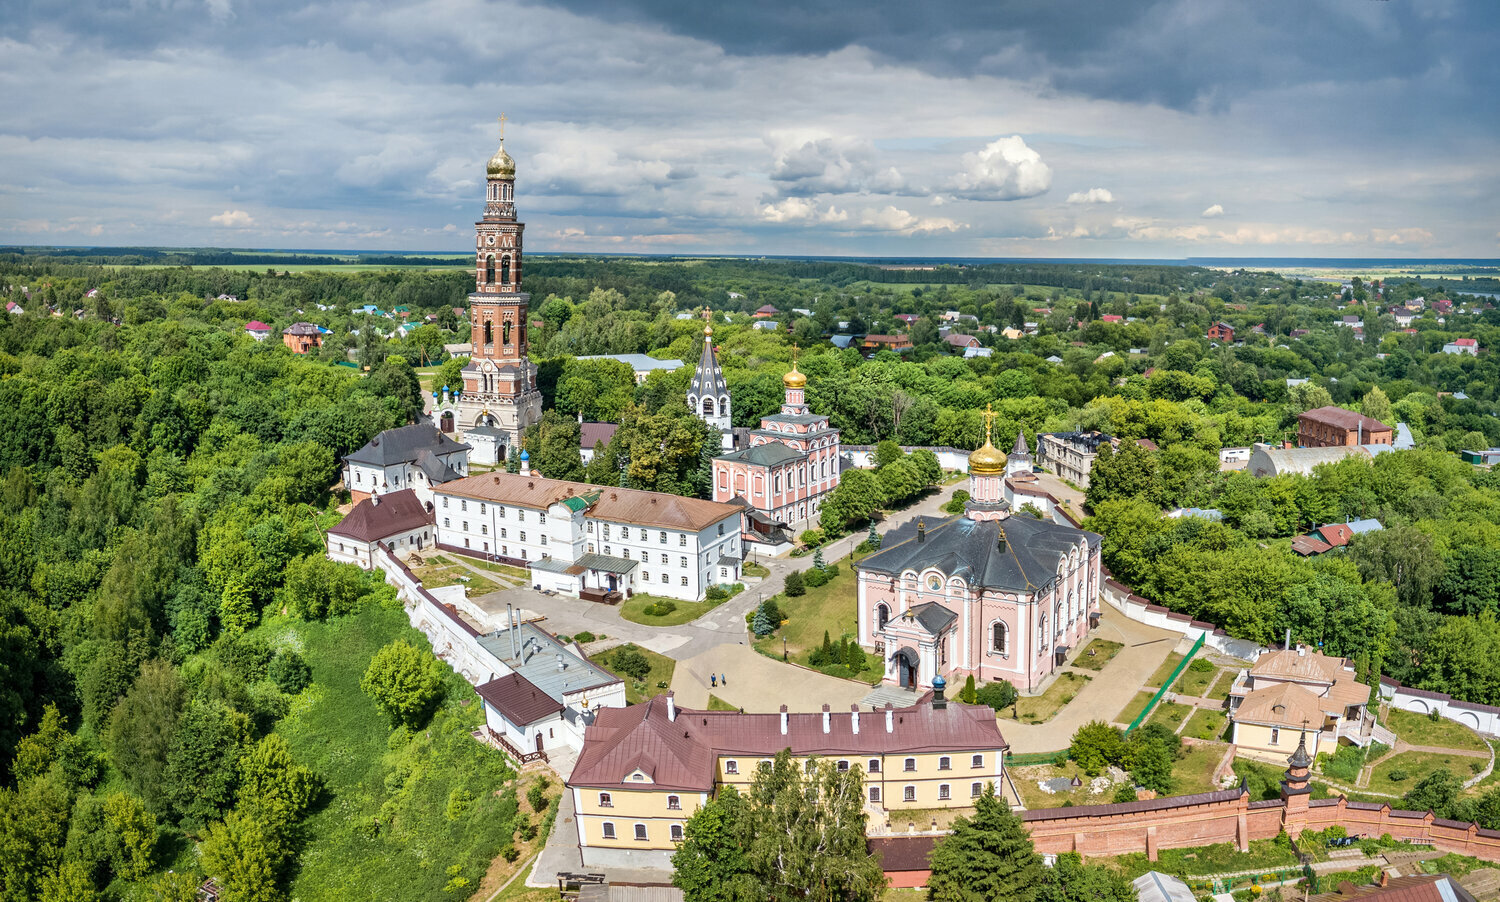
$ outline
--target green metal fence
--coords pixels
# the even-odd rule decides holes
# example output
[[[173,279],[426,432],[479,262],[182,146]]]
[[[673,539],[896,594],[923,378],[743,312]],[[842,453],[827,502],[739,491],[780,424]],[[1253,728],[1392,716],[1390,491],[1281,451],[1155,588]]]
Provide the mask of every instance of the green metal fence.
[[[1127,735],[1140,725],[1148,716],[1162,697],[1174,683],[1195,655],[1204,645],[1205,635],[1201,633],[1199,637],[1169,676],[1127,728],[1125,732]]]

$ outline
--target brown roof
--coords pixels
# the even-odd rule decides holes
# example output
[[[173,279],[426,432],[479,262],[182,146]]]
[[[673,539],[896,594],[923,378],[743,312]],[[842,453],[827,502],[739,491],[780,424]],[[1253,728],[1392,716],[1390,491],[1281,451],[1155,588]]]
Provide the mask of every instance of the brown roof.
[[[618,786],[636,769],[642,769],[659,789],[711,790],[718,756],[770,757],[786,748],[796,755],[872,755],[943,751],[995,750],[1006,747],[990,707],[952,703],[935,710],[928,701],[892,711],[892,731],[886,732],[884,708],[860,712],[860,732],[853,732],[851,712],[831,713],[829,732],[823,732],[823,714],[788,713],[788,730],[782,734],[779,714],[707,711],[678,708],[675,721],[668,718],[666,696],[658,696],[640,705],[599,710],[596,722],[589,727],[569,785]]]
[[[590,450],[599,444],[607,445],[619,428],[619,424],[613,423],[584,422],[580,424],[580,448]]]
[[[1330,547],[1342,547],[1348,544],[1353,535],[1352,529],[1346,524],[1335,524],[1322,525],[1315,530]]]
[[[1314,536],[1296,536],[1292,538],[1290,546],[1292,551],[1305,557],[1330,551],[1332,547]]]
[[[1332,406],[1326,406],[1304,412],[1299,418],[1349,431],[1361,431],[1367,435],[1376,432],[1391,432],[1392,428],[1373,418],[1341,408]]]
[[[1286,650],[1273,650],[1261,655],[1250,669],[1251,676],[1275,678],[1331,684],[1338,679],[1347,675],[1344,658],[1324,655],[1308,648],[1301,653],[1297,649]]]
[[[563,711],[563,705],[545,693],[520,674],[513,672],[476,687],[477,695],[501,713],[510,723],[520,726],[525,726]]]
[[[1235,721],[1295,728],[1321,729],[1324,719],[1323,700],[1302,685],[1288,682],[1257,689],[1247,694],[1234,715]]]
[[[928,835],[926,836],[900,836],[867,838],[867,848],[871,855],[879,854],[883,870],[887,872],[900,871],[923,871],[930,870],[930,854],[939,837]]]
[[[541,510],[569,498],[580,498],[591,506],[587,514],[597,520],[697,531],[728,518],[739,516],[740,509],[731,505],[663,493],[601,486],[507,473],[489,473],[470,476],[444,483],[438,491],[442,494]]]
[[[412,489],[406,489],[368,498],[358,503],[340,523],[328,529],[329,535],[337,535],[368,543],[382,540],[413,529],[424,527],[431,522],[427,511]]]
[[[1355,886],[1347,881],[1341,882],[1335,892],[1319,894],[1311,897],[1312,902],[1343,902],[1356,899],[1367,902],[1378,899],[1382,902],[1474,902],[1474,897],[1455,880],[1445,874],[1432,875],[1413,875],[1386,879],[1386,885]]]

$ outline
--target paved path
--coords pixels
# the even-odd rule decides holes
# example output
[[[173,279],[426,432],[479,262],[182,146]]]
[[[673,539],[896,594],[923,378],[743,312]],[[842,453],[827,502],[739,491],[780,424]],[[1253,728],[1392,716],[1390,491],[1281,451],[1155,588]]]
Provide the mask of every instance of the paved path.
[[[1061,750],[1068,746],[1075,730],[1093,720],[1112,722],[1126,706],[1183,638],[1182,634],[1153,627],[1133,621],[1105,606],[1099,627],[1089,636],[1121,642],[1124,646],[1102,671],[1088,674],[1093,677],[1057,716],[1044,724],[1023,724],[1002,716],[998,722],[1003,736],[1016,754]]]
[[[834,712],[847,712],[871,691],[869,685],[783,664],[767,657],[744,645],[722,645],[677,663],[671,685],[678,703],[689,708],[707,708],[710,693],[727,702],[751,712],[777,712],[783,703],[793,712],[819,712],[826,702]],[[728,677],[728,686],[710,687],[710,673]]]

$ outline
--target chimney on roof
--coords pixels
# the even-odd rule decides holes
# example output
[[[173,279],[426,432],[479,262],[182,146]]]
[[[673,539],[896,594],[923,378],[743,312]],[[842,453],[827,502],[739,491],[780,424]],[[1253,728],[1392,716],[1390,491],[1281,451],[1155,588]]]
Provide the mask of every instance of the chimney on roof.
[[[858,704],[851,704],[851,725],[852,733],[857,735],[860,729],[859,720],[859,708]]]
[[[823,733],[828,734],[831,729],[831,714],[829,704],[824,703],[822,707],[822,729]]]
[[[780,706],[780,731],[782,735],[786,735],[788,732],[788,710],[787,705],[784,704]]]
[[[1299,644],[1297,648],[1297,653],[1299,657],[1304,657],[1306,653],[1306,646]]]
[[[675,721],[677,714],[677,710],[675,706],[675,701],[672,692],[669,691],[665,696],[669,721]]]
[[[887,702],[885,708],[885,727],[887,733],[892,733],[894,728],[893,715],[893,707],[891,703]]]
[[[1288,627],[1285,632],[1284,650],[1288,650],[1291,648],[1290,637],[1290,628]]]
[[[374,507],[378,506],[379,502],[379,496],[375,494],[370,495],[371,506]]]
[[[1382,869],[1379,879],[1378,884],[1381,887],[1387,887],[1389,883],[1389,874],[1387,870]]]

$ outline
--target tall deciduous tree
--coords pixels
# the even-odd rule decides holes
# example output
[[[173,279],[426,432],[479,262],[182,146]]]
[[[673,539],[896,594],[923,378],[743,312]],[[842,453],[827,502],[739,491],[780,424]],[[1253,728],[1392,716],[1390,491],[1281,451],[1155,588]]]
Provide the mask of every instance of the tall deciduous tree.
[[[111,714],[107,738],[112,759],[134,790],[156,808],[163,799],[167,762],[185,699],[185,691],[176,671],[170,663],[158,660],[144,665],[129,692]]]
[[[283,897],[277,885],[277,872],[286,855],[286,849],[278,844],[269,830],[252,816],[234,811],[222,822],[211,826],[202,843],[202,863],[209,874],[218,880],[223,890],[222,902],[277,902]]]
[[[951,833],[936,845],[931,854],[931,875],[928,882],[928,896],[934,902],[1034,902],[1044,877],[1043,865],[1022,822],[1003,799],[997,798],[991,785],[976,801],[973,817],[960,817],[954,821]]]
[[[414,647],[404,640],[398,639],[379,650],[373,658],[361,682],[361,687],[394,726],[420,727],[430,715],[443,694],[443,686],[437,662],[428,651]]]

